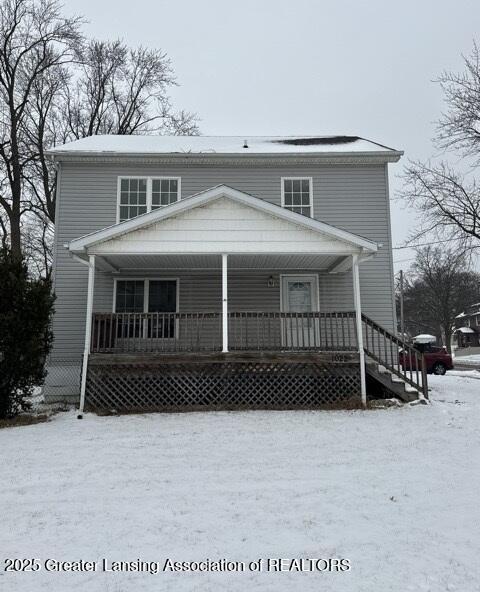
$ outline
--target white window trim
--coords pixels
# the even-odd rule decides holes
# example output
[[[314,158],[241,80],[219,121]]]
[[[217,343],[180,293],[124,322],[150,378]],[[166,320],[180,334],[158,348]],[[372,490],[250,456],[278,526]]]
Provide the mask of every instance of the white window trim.
[[[144,293],[143,314],[148,313],[149,301],[149,281],[176,281],[176,308],[175,313],[179,313],[180,293],[180,278],[176,277],[150,277],[124,276],[114,277],[112,313],[116,314],[116,306],[117,284],[118,281],[144,281]],[[177,318],[175,322],[175,334],[173,338],[175,340],[179,339],[179,319]],[[143,324],[143,338],[145,338],[147,331],[147,320]],[[138,315],[143,313],[134,313]]]
[[[113,297],[112,312],[116,314],[116,306],[117,284],[118,281],[144,281],[144,307],[143,313],[147,313],[149,305],[149,281],[176,281],[176,308],[175,313],[179,313],[180,283],[180,278],[176,277],[155,277],[147,276],[149,277],[133,276],[119,276],[114,278]]]
[[[291,180],[293,181],[298,180],[302,181],[303,180],[309,180],[309,196],[310,216],[313,220],[314,216],[313,197],[313,177],[303,176],[305,177],[281,177],[281,206],[285,209],[285,199],[284,182],[287,180]],[[290,209],[290,206],[287,207]]]
[[[146,199],[147,213],[152,211],[152,180],[176,180],[178,184],[178,197],[177,202],[182,199],[181,188],[181,177],[173,176],[153,176],[131,175],[122,175],[117,177],[117,196],[116,219],[116,224],[120,223],[120,208],[121,186],[121,181],[124,179],[139,179],[147,181],[147,192]],[[159,208],[167,206],[159,206]]]
[[[314,302],[316,309],[312,312],[320,312],[320,305],[319,282],[319,275],[314,273],[310,274],[307,273],[303,274],[279,274],[280,294],[280,311],[284,313],[284,297],[285,299],[283,287],[285,279],[294,279],[298,281],[307,280],[311,282],[312,278],[315,285],[316,291],[316,298]]]

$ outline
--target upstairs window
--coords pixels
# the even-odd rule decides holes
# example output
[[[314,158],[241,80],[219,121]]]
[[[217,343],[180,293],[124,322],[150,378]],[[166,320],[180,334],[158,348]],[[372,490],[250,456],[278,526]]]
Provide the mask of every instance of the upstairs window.
[[[309,217],[313,217],[312,180],[310,177],[293,177],[291,178],[282,178],[282,206],[292,211]]]
[[[155,209],[169,205],[180,199],[180,178],[172,177],[119,177],[118,187],[117,222],[122,222]]]
[[[119,219],[120,222],[134,217],[147,212],[147,180],[142,178],[138,179],[134,178],[126,178],[121,179],[120,188],[120,196]]]
[[[171,179],[152,179],[152,209],[156,209],[178,201],[178,188],[179,180],[173,178]]]

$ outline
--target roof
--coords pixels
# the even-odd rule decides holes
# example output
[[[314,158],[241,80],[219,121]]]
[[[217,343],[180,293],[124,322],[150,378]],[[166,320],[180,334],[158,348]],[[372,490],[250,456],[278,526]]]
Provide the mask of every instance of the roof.
[[[378,245],[367,239],[320,221],[307,217],[225,185],[219,185],[164,207],[86,235],[70,242],[69,246],[70,252],[84,253],[90,247],[107,241],[154,224],[158,222],[180,214],[190,209],[201,206],[220,198],[225,197],[244,205],[249,206],[275,217],[291,222],[306,229],[314,231],[349,244],[355,249],[365,250],[369,254],[375,253],[378,249]]]
[[[111,155],[193,155],[204,154],[246,156],[244,155],[307,154],[311,155],[334,154],[366,154],[387,155],[398,158],[404,153],[358,136],[193,136],[131,135],[96,135],[55,147],[48,152],[58,157],[65,155],[89,156],[94,154]]]
[[[475,332],[472,328],[468,327],[461,327],[456,330],[456,331],[465,334],[475,334]]]

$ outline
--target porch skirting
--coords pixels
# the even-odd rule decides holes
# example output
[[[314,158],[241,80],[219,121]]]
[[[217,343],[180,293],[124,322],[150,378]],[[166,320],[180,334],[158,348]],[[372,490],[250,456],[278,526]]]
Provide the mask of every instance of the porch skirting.
[[[119,412],[138,411],[188,411],[214,409],[307,409],[337,407],[361,407],[361,387],[359,357],[358,353],[281,353],[269,354],[243,352],[182,355],[91,355],[88,366],[85,407],[90,410]]]

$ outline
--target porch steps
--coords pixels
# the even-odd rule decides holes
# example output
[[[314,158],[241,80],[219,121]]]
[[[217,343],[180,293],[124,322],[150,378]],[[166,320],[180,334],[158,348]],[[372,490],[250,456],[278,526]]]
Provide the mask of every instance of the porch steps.
[[[375,362],[366,362],[366,370],[367,374],[380,384],[392,395],[406,402],[410,402],[418,399],[421,397],[421,393],[416,389],[396,375],[391,372],[384,366]]]

